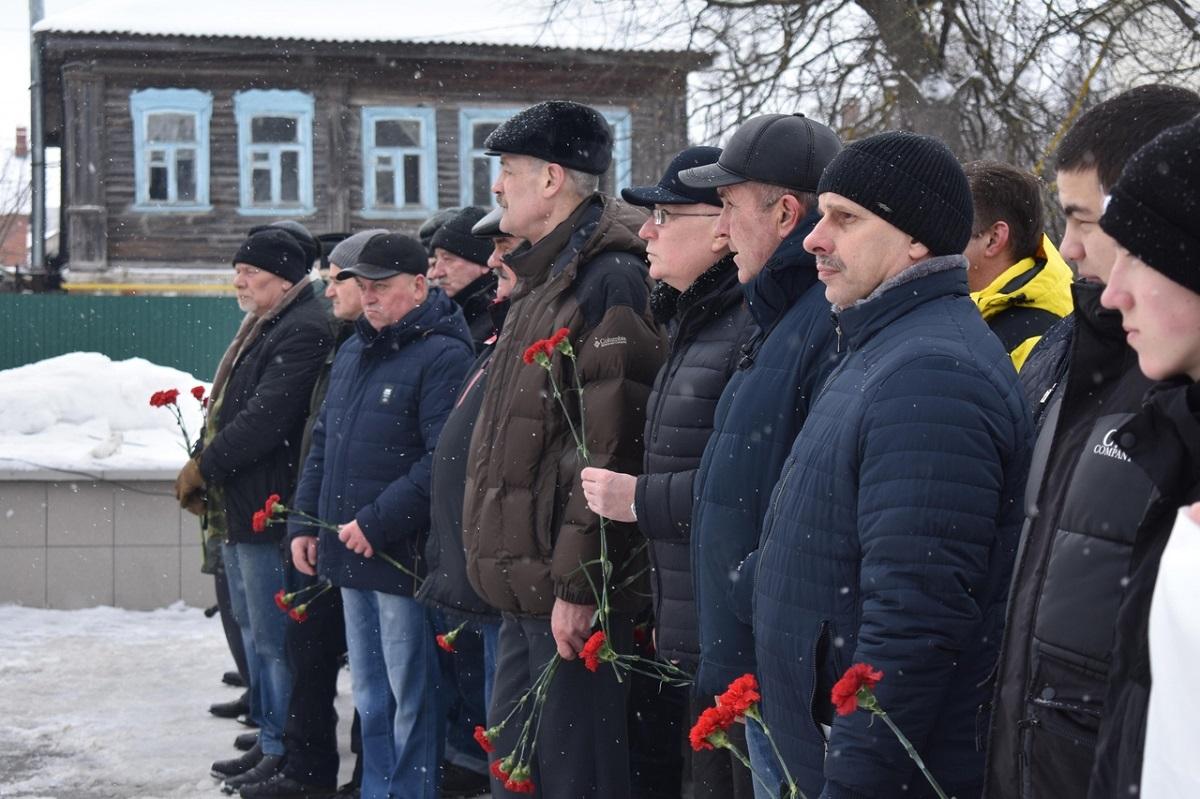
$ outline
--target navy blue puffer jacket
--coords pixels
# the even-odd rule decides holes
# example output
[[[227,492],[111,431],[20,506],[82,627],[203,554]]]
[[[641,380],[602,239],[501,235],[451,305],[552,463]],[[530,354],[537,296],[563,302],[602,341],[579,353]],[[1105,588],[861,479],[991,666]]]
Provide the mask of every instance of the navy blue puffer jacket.
[[[809,797],[927,797],[932,792],[886,726],[863,711],[832,719],[830,689],[846,667],[863,661],[886,673],[875,694],[949,794],[965,799],[981,792],[989,676],[997,655],[1012,564],[1023,514],[1021,499],[1031,450],[1031,425],[1023,392],[1009,357],[970,301],[962,256],[928,259],[886,282],[868,299],[840,312],[838,324],[847,355],[818,396],[785,465],[766,520],[753,594],[756,649],[767,720],[794,777]],[[833,724],[828,745],[818,723]]]
[[[334,361],[328,389],[296,493],[295,507],[328,522],[340,524],[355,519],[374,550],[386,553],[410,569],[417,570],[430,515],[430,480],[433,452],[441,429],[454,403],[458,388],[474,357],[472,339],[460,309],[442,291],[432,288],[426,301],[395,324],[376,332],[363,317],[357,321],[355,335],[340,348]],[[411,596],[414,581],[379,557],[366,559],[348,550],[331,530],[320,530],[318,545],[318,573],[339,586]],[[289,521],[289,536],[313,535],[313,529],[297,521]]]
[[[804,218],[781,244],[760,273],[744,288],[751,313],[761,329],[744,347],[738,366],[721,396],[716,411],[713,430],[695,479],[696,502],[692,519],[692,564],[702,659],[695,683],[698,694],[710,696],[723,691],[732,679],[755,670],[754,641],[748,613],[737,614],[733,595],[740,582],[739,563],[759,545],[759,533],[771,492],[795,436],[804,423],[812,399],[835,362],[834,334],[823,286],[817,279],[814,259],[801,245],[819,218],[815,212]]]

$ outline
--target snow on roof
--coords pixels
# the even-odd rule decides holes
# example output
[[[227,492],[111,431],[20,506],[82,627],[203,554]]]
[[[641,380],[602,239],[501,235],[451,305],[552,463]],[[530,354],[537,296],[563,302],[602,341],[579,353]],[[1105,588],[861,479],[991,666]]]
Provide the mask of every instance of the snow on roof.
[[[549,0],[519,3],[496,0],[453,0],[449,3],[424,0],[341,0],[333,11],[327,0],[205,0],[202,7],[177,0],[97,0],[47,17],[33,27],[36,32],[276,39],[330,42],[395,42],[467,44],[656,52],[688,51],[688,40],[676,34],[665,38],[661,26],[634,24],[625,13],[594,6],[555,14],[549,23]]]

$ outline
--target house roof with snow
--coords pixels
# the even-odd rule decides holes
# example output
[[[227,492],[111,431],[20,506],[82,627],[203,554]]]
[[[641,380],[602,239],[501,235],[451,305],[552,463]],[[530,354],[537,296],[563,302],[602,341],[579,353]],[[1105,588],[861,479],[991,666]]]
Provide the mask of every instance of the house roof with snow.
[[[333,11],[327,0],[205,0],[202,8],[177,0],[97,0],[44,18],[33,31],[66,34],[286,40],[337,43],[398,43],[488,46],[682,54],[689,51],[688,40],[679,36],[664,38],[662,28],[635,24],[623,12],[592,6],[549,16],[549,2],[506,3],[495,0],[453,0],[451,14],[446,3],[427,0],[340,0]]]

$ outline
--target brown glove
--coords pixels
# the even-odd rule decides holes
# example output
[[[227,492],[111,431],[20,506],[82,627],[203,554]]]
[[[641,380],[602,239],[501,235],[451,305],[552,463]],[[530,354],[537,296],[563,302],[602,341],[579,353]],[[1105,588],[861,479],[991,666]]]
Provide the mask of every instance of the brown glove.
[[[196,515],[203,513],[205,481],[200,471],[198,460],[194,458],[188,460],[177,477],[175,483],[175,495],[181,507]]]

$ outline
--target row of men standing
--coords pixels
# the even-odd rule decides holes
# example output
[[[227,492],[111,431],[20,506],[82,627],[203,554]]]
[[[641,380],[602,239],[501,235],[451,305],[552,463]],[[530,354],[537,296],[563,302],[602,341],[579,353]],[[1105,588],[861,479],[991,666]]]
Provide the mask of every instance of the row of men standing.
[[[1094,158],[1115,160],[1194,108],[1194,94],[1153,86],[1085,114],[1062,145],[1058,181],[1069,220],[1063,251],[1085,271],[1074,287],[1077,321],[1034,346],[1049,320],[1029,314],[1002,334],[971,300],[963,252],[982,248],[1018,267],[1028,259],[971,205],[973,182],[939,141],[904,133],[882,134],[843,146],[827,127],[798,115],[752,118],[723,150],[691,147],[655,186],[624,191],[630,204],[654,208],[650,219],[595,191],[612,141],[600,115],[575,103],[542,103],[514,118],[488,140],[502,165],[495,189],[502,213],[477,232],[517,249],[495,265],[511,278],[511,314],[474,364],[462,312],[438,289],[429,289],[423,250],[407,237],[375,233],[338,281],[362,291],[363,316],[333,362],[293,505],[339,527],[322,533],[293,522],[288,529],[296,571],[315,571],[341,588],[365,760],[363,796],[435,796],[444,714],[439,708],[433,624],[412,598],[413,580],[372,555],[383,552],[417,570],[434,506],[423,599],[478,616],[497,675],[487,679],[491,720],[502,718],[554,651],[568,660],[551,687],[533,780],[544,797],[631,796],[625,686],[574,661],[591,631],[594,597],[584,564],[598,555],[597,513],[615,521],[610,554],[627,589],[614,597],[613,647],[630,649],[640,604],[638,542],[648,539],[659,655],[698,672],[686,719],[736,676],[755,671],[785,763],[809,796],[924,796],[905,753],[865,717],[834,718],[823,698],[842,668],[865,659],[891,676],[878,691],[952,794],[979,795],[983,781],[988,708],[1008,602],[1009,640],[1002,657],[989,796],[1042,795],[1030,777],[1026,734],[1065,703],[1033,702],[1032,685],[1059,693],[1077,690],[1079,667],[1056,677],[1020,603],[1038,604],[1049,552],[1028,555],[1038,524],[1077,505],[1057,496],[1027,521],[1022,497],[1031,456],[1040,479],[1076,486],[1080,440],[1063,441],[1064,429],[1080,428],[1079,440],[1110,421],[1091,404],[1064,418],[1053,399],[1108,368],[1124,377],[1130,360],[1105,354],[1100,367],[1065,351],[1085,344],[1087,279],[1103,280],[1103,254],[1085,252],[1081,230],[1098,219],[1106,178]],[[261,411],[241,424],[246,438],[234,439],[229,390],[216,378],[212,430],[195,465],[212,505],[230,476],[256,462],[269,434],[302,425],[256,389],[237,406]],[[577,352],[592,467],[580,470],[569,424],[521,351],[565,326]],[[236,377],[266,319],[303,329],[304,272],[250,316],[226,359]],[[294,334],[272,349],[257,373],[260,381],[317,375],[330,349]],[[695,795],[743,795],[748,775],[722,754],[704,753],[691,764]],[[1017,297],[1041,273],[1062,266],[1036,230],[1028,264],[1016,271],[1001,269],[984,286]],[[1102,686],[1117,602],[1077,628],[1098,640],[1085,657]],[[1085,735],[1074,735],[1073,771],[1055,767],[1059,793],[1085,795],[1092,759]],[[231,580],[247,586],[233,492],[225,490]],[[761,728],[745,730],[751,761],[760,773],[782,778]],[[251,250],[234,263],[248,297],[255,279],[284,276]],[[1027,394],[1050,420],[1034,457]],[[1126,141],[1105,146],[1114,113],[1139,121]],[[1010,604],[1009,581],[1023,521],[1028,530]],[[255,500],[288,484],[250,485]],[[1094,379],[1084,393],[1094,403],[1107,382]]]

